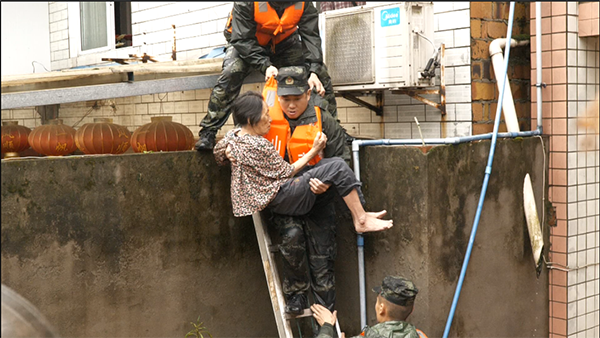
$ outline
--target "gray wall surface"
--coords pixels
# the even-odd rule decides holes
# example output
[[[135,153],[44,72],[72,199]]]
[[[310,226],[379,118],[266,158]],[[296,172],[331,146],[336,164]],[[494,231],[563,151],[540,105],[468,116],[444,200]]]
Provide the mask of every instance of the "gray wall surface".
[[[63,337],[184,337],[198,317],[215,337],[275,337],[277,333],[251,217],[234,218],[231,211],[229,167],[217,167],[211,153],[183,152],[30,159],[2,161],[1,280],[37,306]],[[361,148],[361,171],[367,210],[386,209],[395,226],[386,232],[365,235],[365,245],[368,322],[375,325],[375,294],[369,290],[388,274],[401,274],[414,280],[420,290],[410,321],[431,337],[442,336],[466,249],[482,185],[490,141],[432,148],[425,156],[418,148],[391,146]],[[498,140],[494,165],[474,247],[450,335],[454,337],[548,337],[548,272],[536,277],[522,204],[523,177],[530,172],[539,213],[543,188],[543,151],[539,138]],[[349,214],[340,198],[338,202],[337,305],[341,327],[349,336],[360,332],[356,238]]]

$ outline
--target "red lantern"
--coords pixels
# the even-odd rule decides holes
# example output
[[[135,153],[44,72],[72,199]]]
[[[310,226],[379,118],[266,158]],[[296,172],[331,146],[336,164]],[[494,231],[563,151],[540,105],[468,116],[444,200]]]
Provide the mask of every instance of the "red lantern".
[[[40,126],[34,129],[30,134],[28,138],[29,143],[34,150],[41,154],[52,156],[61,156],[73,153],[77,148],[75,142],[75,129],[62,123],[62,119],[49,120],[49,124]]]
[[[131,146],[135,152],[152,151],[174,151],[191,150],[195,142],[193,135],[190,129],[182,124],[172,121],[172,116],[160,116],[151,118],[151,122],[140,127],[134,132],[131,138]]]
[[[75,141],[77,148],[86,154],[121,154],[128,150],[130,146],[130,142],[131,132],[125,127],[112,123],[112,119],[108,118],[95,118],[93,123],[87,123],[77,130],[75,137]]]
[[[1,153],[5,154],[5,158],[18,157],[18,153],[29,148],[28,137],[31,132],[30,128],[20,125],[18,125],[18,121],[3,121],[1,129]]]

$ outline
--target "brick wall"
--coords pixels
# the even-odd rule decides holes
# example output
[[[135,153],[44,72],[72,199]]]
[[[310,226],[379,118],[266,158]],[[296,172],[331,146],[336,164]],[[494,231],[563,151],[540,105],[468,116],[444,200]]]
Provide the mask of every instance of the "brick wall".
[[[168,115],[173,117],[173,121],[181,123],[189,127],[197,138],[200,122],[207,112],[208,100],[210,96],[211,89],[200,89],[202,90],[183,91],[112,99],[61,104],[59,108],[59,116],[66,125],[74,126],[76,130],[86,123],[92,123],[95,117],[105,117],[112,118],[114,123],[123,125],[133,132],[139,127],[150,122],[152,116]],[[41,124],[40,116],[33,107],[18,109],[2,110],[2,120],[17,120],[21,124],[33,129]],[[262,91],[263,84],[247,84],[242,86],[242,92],[250,90]],[[233,128],[232,116],[219,133],[219,137]]]
[[[491,132],[493,128],[499,94],[495,76],[489,53],[489,45],[496,38],[506,38],[509,10],[509,2],[471,2],[471,54],[472,92],[473,134],[481,134]],[[530,46],[511,48],[509,64],[507,75],[510,82],[510,87],[514,100],[520,130],[530,130],[530,79],[530,63],[529,58]],[[529,40],[529,6],[524,3],[516,3],[515,8],[512,38],[517,39]],[[499,131],[506,131],[506,126],[502,117]]]
[[[52,70],[67,68],[70,66],[68,61],[70,57],[69,46],[69,30],[68,19],[67,2],[49,2],[48,5],[49,13],[50,35],[51,66]]]

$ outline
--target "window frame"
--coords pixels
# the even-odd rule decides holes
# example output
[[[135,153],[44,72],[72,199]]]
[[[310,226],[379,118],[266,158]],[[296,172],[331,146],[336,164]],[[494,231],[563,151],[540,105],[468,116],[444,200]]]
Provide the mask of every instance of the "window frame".
[[[107,34],[107,45],[105,46],[83,51],[81,50],[82,46],[81,41],[81,26],[80,11],[81,9],[80,2],[68,2],[69,39],[70,51],[70,55],[76,57],[108,51],[115,50],[115,33],[114,2],[106,2]]]

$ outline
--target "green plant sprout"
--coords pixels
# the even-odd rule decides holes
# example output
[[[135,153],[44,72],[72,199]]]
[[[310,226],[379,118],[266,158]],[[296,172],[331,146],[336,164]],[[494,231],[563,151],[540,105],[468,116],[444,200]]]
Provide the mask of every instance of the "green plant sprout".
[[[200,315],[197,320],[197,323],[191,322],[190,322],[194,328],[188,332],[185,336],[185,338],[192,337],[200,338],[204,338],[204,337],[203,333],[208,335],[211,338],[213,338],[210,332],[207,331],[206,327],[203,326],[203,322],[200,322]]]

